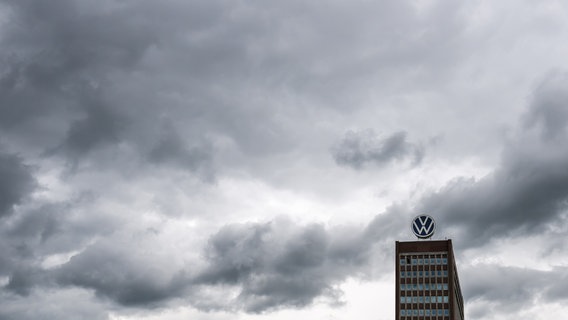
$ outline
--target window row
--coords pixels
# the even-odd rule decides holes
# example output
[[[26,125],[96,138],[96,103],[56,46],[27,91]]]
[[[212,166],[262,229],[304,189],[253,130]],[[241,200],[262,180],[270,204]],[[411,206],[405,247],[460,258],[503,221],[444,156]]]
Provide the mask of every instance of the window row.
[[[416,310],[407,310],[401,309],[400,311],[400,315],[403,316],[449,316],[449,309],[436,309]]]
[[[446,270],[439,270],[435,271],[402,271],[400,272],[400,276],[401,278],[420,277],[428,277],[432,276],[433,277],[437,276],[439,277],[443,276],[447,277],[448,275],[448,271]]]
[[[449,297],[447,296],[411,296],[413,297],[408,296],[406,297],[400,297],[400,303],[448,303],[449,301]]]
[[[402,257],[400,260],[400,265],[447,265],[448,261],[448,259],[444,257],[445,258],[418,258]]]
[[[440,283],[436,284],[434,283],[430,284],[426,283],[424,284],[401,284],[400,287],[401,290],[448,290],[448,284],[446,283]]]

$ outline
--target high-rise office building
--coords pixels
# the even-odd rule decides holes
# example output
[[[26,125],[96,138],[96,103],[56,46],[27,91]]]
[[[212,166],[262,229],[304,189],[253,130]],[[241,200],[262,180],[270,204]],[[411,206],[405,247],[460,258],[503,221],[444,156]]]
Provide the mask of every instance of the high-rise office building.
[[[464,314],[463,301],[451,240],[419,240],[421,241],[396,242],[396,320],[464,320]],[[415,234],[420,235],[415,232],[420,230],[414,229]],[[431,232],[428,237],[434,233]]]

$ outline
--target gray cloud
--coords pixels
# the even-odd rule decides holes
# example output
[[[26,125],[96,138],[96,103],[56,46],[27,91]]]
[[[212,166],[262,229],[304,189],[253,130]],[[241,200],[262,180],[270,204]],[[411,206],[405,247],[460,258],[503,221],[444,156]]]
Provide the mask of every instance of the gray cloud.
[[[521,310],[528,310],[540,303],[551,303],[567,300],[565,280],[568,275],[566,268],[558,267],[545,271],[518,267],[487,264],[479,264],[460,269],[460,277],[464,298],[468,304],[478,301],[482,301],[497,306],[496,308],[479,310],[470,310],[474,319],[485,319],[489,314],[502,313],[508,313]]]
[[[170,163],[194,171],[200,172],[205,180],[213,180],[213,169],[211,165],[213,160],[213,153],[211,144],[207,141],[202,142],[198,145],[190,147],[185,145],[184,141],[175,128],[170,122],[163,126],[156,142],[148,153],[148,159],[151,163],[158,164]]]
[[[89,294],[79,289],[53,291],[52,289],[47,289],[16,299],[10,293],[0,292],[0,319],[10,320],[60,319],[62,320],[83,319],[104,320],[109,319],[109,314],[101,307],[105,306],[91,300]]]
[[[364,273],[370,262],[370,249],[372,244],[368,239],[366,233],[354,228],[327,230],[321,225],[296,226],[284,221],[275,221],[265,224],[230,225],[222,229],[210,239],[206,254],[208,265],[194,280],[197,285],[225,285],[236,286],[240,292],[233,304],[249,312],[261,312],[288,306],[301,307],[309,305],[318,297],[326,297],[334,303],[340,303],[341,292],[336,285],[343,281],[346,277]]]
[[[551,77],[535,93],[535,97],[525,120],[526,126],[507,144],[499,166],[494,172],[479,180],[464,178],[456,179],[437,192],[425,197],[419,205],[419,210],[432,213],[454,228],[454,234],[460,234],[465,246],[476,246],[493,238],[518,235],[523,232],[536,233],[545,231],[549,223],[560,222],[559,218],[568,208],[568,149],[563,146],[568,145],[568,136],[566,132],[568,101],[565,89],[567,84],[565,75]]]
[[[23,163],[23,159],[13,154],[5,153],[0,150],[0,218],[11,213],[14,205],[19,204],[37,185],[34,177],[31,172],[31,168]]]
[[[409,160],[411,165],[418,165],[422,160],[424,156],[424,150],[421,145],[411,143],[406,140],[406,132],[400,131],[385,137],[378,136],[373,130],[366,130],[364,131],[348,131],[340,142],[333,146],[332,150],[332,154],[337,164],[350,167],[356,169],[360,169],[370,163],[374,164],[378,166],[382,166],[395,161],[399,162]]]
[[[464,119],[498,131],[503,124],[483,113],[502,105],[509,110],[500,120],[514,114],[505,82],[512,82],[519,91],[529,74],[539,74],[545,66],[515,53],[541,50],[516,50],[510,60],[532,69],[510,74],[515,65],[502,66],[502,44],[515,46],[506,27],[538,34],[538,22],[518,28],[513,19],[496,23],[492,17],[502,13],[491,6],[481,10],[473,4],[440,1],[427,5],[406,1],[329,1],[326,6],[297,0],[277,2],[183,1],[139,1],[7,0],[0,3],[0,133],[3,139],[18,156],[0,153],[0,278],[8,281],[0,292],[0,318],[22,319],[83,317],[105,319],[109,310],[138,309],[184,304],[203,310],[263,312],[281,308],[303,308],[322,297],[340,304],[338,285],[350,277],[371,277],[390,272],[393,241],[409,230],[405,225],[413,211],[428,211],[460,237],[459,247],[476,247],[492,239],[546,231],[552,223],[565,224],[567,193],[566,75],[556,74],[538,87],[519,132],[508,141],[498,168],[484,179],[459,178],[415,203],[394,204],[364,227],[333,227],[276,222],[265,224],[232,224],[214,234],[204,252],[204,264],[168,268],[133,239],[119,245],[104,241],[129,232],[122,229],[139,223],[139,215],[119,208],[124,205],[168,219],[182,219],[182,214],[165,215],[152,199],[165,199],[172,211],[186,211],[211,230],[224,213],[224,201],[237,200],[241,182],[248,179],[282,190],[289,188],[272,176],[304,176],[305,180],[293,182],[327,201],[313,181],[314,165],[330,156],[325,149],[342,128],[353,126],[370,127],[368,119],[378,119],[376,126],[394,133],[382,137],[369,130],[346,133],[330,150],[337,165],[358,169],[399,163],[418,167],[425,154],[424,148],[410,137],[440,134],[459,142],[446,147],[454,156],[476,141],[496,149],[500,142],[490,132],[473,139]],[[208,193],[202,199],[186,190],[186,175],[203,182],[230,181],[230,194],[211,183],[194,194]],[[491,294],[491,283],[472,283],[471,300]],[[37,184],[27,164],[38,166],[44,191],[27,201]],[[239,296],[227,302],[209,292],[228,288]],[[528,302],[539,290],[531,285],[517,297]],[[564,297],[560,283],[545,293],[546,298]],[[563,26],[563,19],[546,15],[547,26]],[[512,288],[524,271],[508,270],[515,276],[506,281]],[[433,133],[421,120],[435,113]],[[467,149],[484,160],[485,147]],[[64,264],[53,268],[44,266],[51,258]],[[471,9],[482,13],[482,19],[468,17]],[[78,168],[69,174],[63,167],[70,163]],[[77,195],[86,193],[96,199],[86,200]],[[257,222],[270,219],[257,213]],[[297,187],[293,196],[303,197]]]
[[[189,298],[188,303],[201,310],[243,310],[252,314],[287,307],[304,307],[323,297],[333,304],[341,303],[342,291],[336,286],[349,277],[372,277],[373,245],[377,240],[369,229],[352,226],[345,226],[328,229],[316,224],[303,226],[281,219],[263,224],[238,224],[226,226],[210,238],[209,243],[204,249],[205,265],[199,269],[173,268],[167,256],[147,253],[137,248],[136,242],[117,240],[113,238],[98,241],[72,257],[69,261],[53,269],[46,269],[34,264],[33,260],[20,260],[18,267],[11,271],[5,290],[23,296],[30,296],[45,288],[80,288],[88,290],[104,301],[110,301],[118,305],[136,308],[151,308],[162,307],[175,299]],[[212,289],[233,287],[240,293],[233,300],[205,294]]]
[[[93,290],[98,297],[110,299],[119,304],[126,306],[141,306],[147,308],[153,307],[162,302],[173,297],[179,296],[186,282],[183,278],[183,274],[169,275],[165,269],[159,265],[169,263],[166,261],[152,261],[151,257],[140,256],[127,251],[127,248],[118,248],[111,243],[102,242],[89,247],[79,254],[71,258],[69,262],[55,270],[53,277],[59,284],[67,286],[75,286]]]

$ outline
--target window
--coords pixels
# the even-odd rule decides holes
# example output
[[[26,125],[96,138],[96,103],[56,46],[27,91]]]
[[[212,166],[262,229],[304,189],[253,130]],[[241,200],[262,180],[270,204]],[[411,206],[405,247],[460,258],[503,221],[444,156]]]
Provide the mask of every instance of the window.
[[[413,258],[412,261],[412,265],[417,265],[417,259]]]
[[[443,264],[447,264],[447,258],[442,258],[442,262]]]
[[[443,271],[444,276],[448,277],[446,276],[448,276],[448,271],[446,270]]]
[[[417,284],[412,284],[412,288],[413,290],[417,290]]]
[[[412,301],[413,303],[417,303],[418,301],[417,297],[415,295],[413,298],[412,296]]]
[[[442,309],[438,309],[437,312],[438,316],[442,316],[443,310]]]
[[[416,316],[418,315],[418,310],[413,310],[413,315]]]
[[[443,302],[446,303],[450,302],[449,301],[449,297],[448,296],[444,296],[443,298]]]
[[[437,284],[437,290],[442,290],[442,284]]]
[[[440,276],[442,276],[442,272],[441,271],[437,271],[437,275]]]
[[[423,290],[424,288],[423,289],[423,284],[418,284],[418,290]]]
[[[417,272],[415,271],[413,271],[413,276],[416,277],[417,276]]]
[[[400,297],[400,303],[405,303],[405,297]]]
[[[403,270],[400,274],[401,278],[405,278],[405,273]]]
[[[403,258],[401,258],[400,261],[400,265],[405,265],[406,260]]]
[[[418,264],[421,265],[423,264],[423,259],[418,259]]]
[[[425,285],[424,283],[425,290],[430,290],[430,284],[426,283]]]
[[[424,316],[424,310],[419,310],[419,314],[420,316]]]
[[[448,284],[446,283],[443,284],[443,289],[446,290],[448,290]]]
[[[429,277],[430,276],[430,272],[428,271],[424,271],[424,273],[425,277]]]
[[[402,309],[400,311],[400,315],[403,316],[407,315],[406,314],[406,310]]]
[[[421,278],[423,275],[423,271],[419,271],[418,274]]]
[[[439,258],[436,259],[436,264],[441,264],[441,259]]]
[[[430,260],[430,264],[434,265],[435,263],[435,258],[431,258]]]
[[[444,302],[443,301],[443,297],[441,296],[437,296],[436,299],[437,297],[437,302],[440,303]]]
[[[425,311],[425,315],[428,316],[430,316],[430,309],[426,309]]]
[[[449,316],[449,310],[448,309],[444,309],[444,314],[445,316]]]
[[[424,303],[424,297],[423,296],[419,296],[418,298],[418,302],[420,303]]]
[[[425,303],[430,303],[430,296],[425,296]]]

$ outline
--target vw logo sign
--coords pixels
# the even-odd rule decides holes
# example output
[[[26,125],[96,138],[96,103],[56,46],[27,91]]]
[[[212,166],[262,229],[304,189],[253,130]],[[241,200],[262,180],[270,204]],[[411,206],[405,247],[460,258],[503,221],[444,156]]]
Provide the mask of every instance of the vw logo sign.
[[[411,228],[413,232],[418,238],[425,239],[432,237],[434,233],[435,229],[435,221],[431,216],[427,215],[419,215],[413,219]]]

